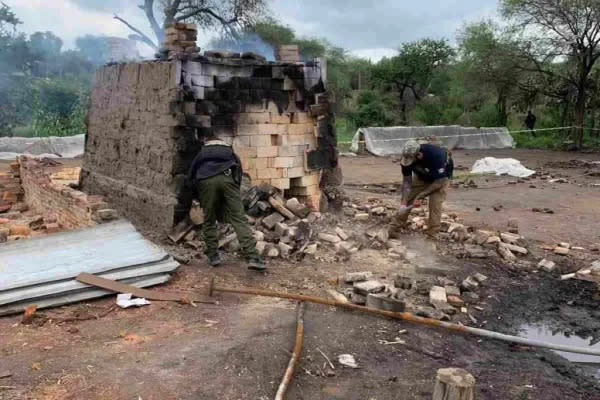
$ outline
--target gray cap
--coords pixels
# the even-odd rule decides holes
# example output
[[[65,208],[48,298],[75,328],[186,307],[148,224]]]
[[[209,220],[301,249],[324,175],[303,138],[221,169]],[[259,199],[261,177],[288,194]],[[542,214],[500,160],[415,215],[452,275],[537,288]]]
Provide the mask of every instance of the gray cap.
[[[420,149],[419,143],[415,140],[410,139],[406,142],[402,150],[402,157],[400,162],[404,166],[408,166],[414,163],[416,156]]]

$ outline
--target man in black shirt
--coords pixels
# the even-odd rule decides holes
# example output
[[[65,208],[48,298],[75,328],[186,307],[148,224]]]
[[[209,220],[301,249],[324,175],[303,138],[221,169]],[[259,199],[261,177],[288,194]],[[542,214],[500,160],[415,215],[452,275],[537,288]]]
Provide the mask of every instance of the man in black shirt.
[[[534,137],[536,136],[535,131],[535,126],[537,118],[536,117],[532,112],[530,109],[525,120],[525,124],[526,126]]]
[[[453,173],[453,161],[448,151],[436,145],[430,144],[419,144],[414,140],[409,140],[404,146],[401,160],[403,176],[402,197],[402,207],[419,206],[422,198],[429,197],[429,214],[428,229],[426,233],[429,237],[436,238],[440,228],[441,222],[442,206],[446,196],[446,190]],[[410,210],[404,210],[393,216],[389,231],[391,237],[397,237],[402,228],[406,226]]]
[[[213,137],[207,139],[193,162],[188,175],[188,181],[195,185],[198,198],[203,210],[205,218],[202,228],[206,248],[205,252],[212,266],[218,266],[221,262],[218,252],[218,245],[216,223],[219,215],[225,215],[236,232],[242,254],[248,259],[250,269],[262,271],[265,267],[256,250],[256,242],[248,226],[240,193],[240,187],[242,175],[242,166],[239,158],[233,151],[232,147],[225,142]]]

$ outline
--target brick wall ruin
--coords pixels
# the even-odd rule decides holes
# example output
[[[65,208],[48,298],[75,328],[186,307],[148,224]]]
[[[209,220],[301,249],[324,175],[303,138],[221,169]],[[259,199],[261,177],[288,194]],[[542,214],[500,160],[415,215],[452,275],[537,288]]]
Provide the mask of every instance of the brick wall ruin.
[[[42,163],[38,160],[21,157],[18,162],[20,167],[19,173],[20,183],[24,193],[24,200],[28,207],[50,217],[62,229],[72,229],[92,226],[99,222],[115,219],[115,210],[109,209],[102,196],[87,195],[70,187],[53,182],[50,175],[45,169]]]
[[[23,200],[24,193],[20,183],[19,170],[19,164],[15,162],[10,165],[11,170],[6,172],[0,172],[0,213],[10,210],[15,204]]]
[[[326,64],[323,60],[306,63],[270,63],[252,53],[206,52],[202,55],[185,51],[172,44],[166,54],[175,59],[105,66],[97,72],[93,89],[81,183],[85,192],[104,195],[110,203],[134,222],[145,227],[169,229],[186,214],[191,198],[184,186],[185,176],[193,159],[199,150],[201,137],[213,134],[230,143],[242,160],[244,172],[251,178],[253,185],[267,182],[287,195],[296,196],[314,209],[319,207],[321,197],[320,182],[322,171],[337,167],[336,141],[333,116],[326,92]],[[181,27],[192,33],[188,24]]]

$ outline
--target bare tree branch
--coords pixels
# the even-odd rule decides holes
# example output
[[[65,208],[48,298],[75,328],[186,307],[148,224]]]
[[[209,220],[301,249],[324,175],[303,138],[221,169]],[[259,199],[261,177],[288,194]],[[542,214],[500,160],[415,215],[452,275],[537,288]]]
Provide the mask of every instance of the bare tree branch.
[[[135,38],[139,40],[156,50],[158,50],[158,48],[156,44],[146,35],[138,29],[133,26],[125,20],[115,14],[113,18],[121,22],[127,26],[130,29],[136,33],[139,37]]]
[[[159,25],[155,17],[154,12],[154,0],[144,0],[144,4],[139,6],[144,10],[151,27],[154,32],[157,39],[158,45],[164,41],[164,32],[163,27]]]

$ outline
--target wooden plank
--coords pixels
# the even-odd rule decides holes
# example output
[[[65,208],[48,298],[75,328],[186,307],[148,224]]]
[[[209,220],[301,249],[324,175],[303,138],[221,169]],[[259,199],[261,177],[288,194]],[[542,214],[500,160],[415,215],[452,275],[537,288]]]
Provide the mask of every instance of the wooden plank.
[[[53,282],[8,291],[4,292],[0,291],[0,305],[24,301],[28,299],[32,299],[48,297],[56,297],[67,293],[89,288],[88,285],[78,282],[74,278],[67,281]],[[136,266],[98,274],[104,278],[119,281],[129,279],[155,275],[163,273],[170,273],[179,267],[179,263],[169,257],[164,260],[157,263]]]
[[[137,288],[137,287],[120,283],[112,280],[103,278],[87,273],[81,273],[75,278],[80,282],[95,286],[118,293],[130,293],[139,298],[145,298],[149,300],[187,302],[191,301],[199,303],[213,304],[216,302],[208,300],[204,297],[194,296],[185,293],[165,292],[159,292],[151,290]]]
[[[270,196],[268,200],[272,207],[285,217],[290,220],[292,220],[292,221],[297,219],[295,215],[285,207],[284,202],[285,201],[279,197],[281,196],[275,195],[274,196]]]

